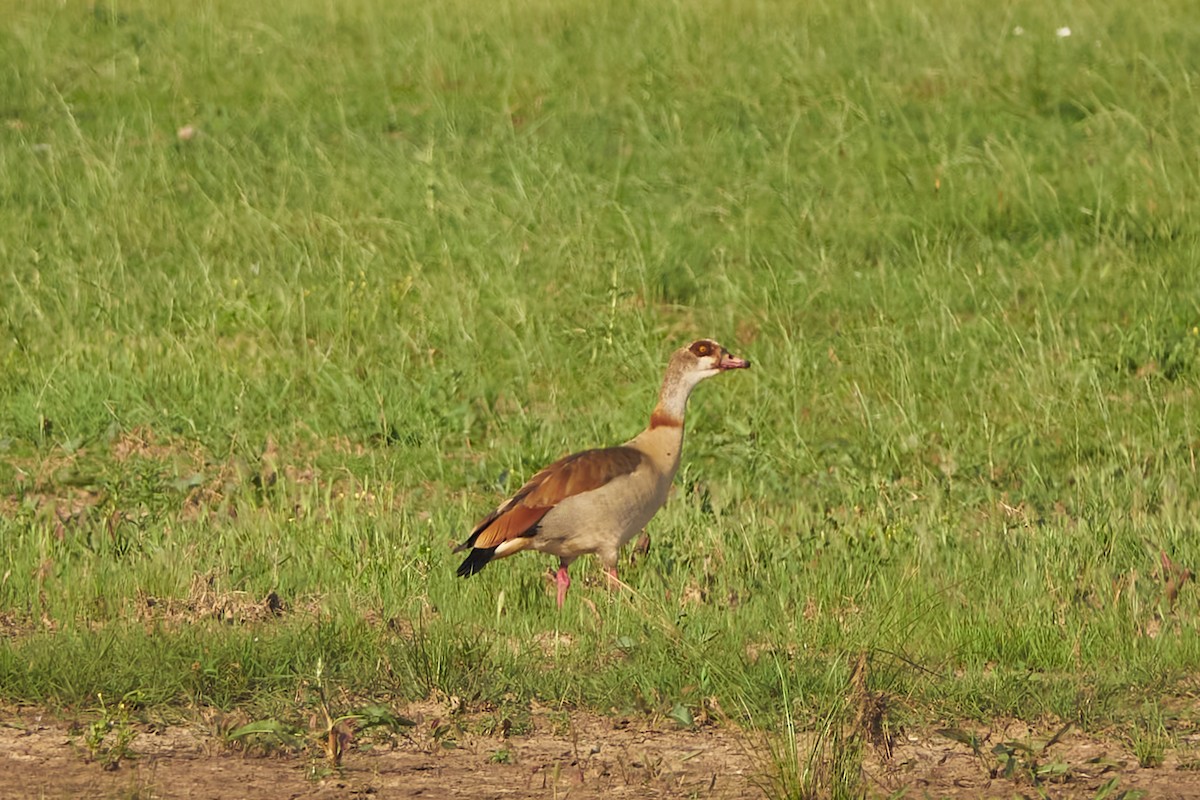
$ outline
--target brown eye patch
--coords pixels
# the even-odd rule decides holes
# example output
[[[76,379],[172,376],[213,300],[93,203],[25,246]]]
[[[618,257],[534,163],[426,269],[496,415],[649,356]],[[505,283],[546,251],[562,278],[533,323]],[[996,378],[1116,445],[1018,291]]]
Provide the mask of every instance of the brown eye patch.
[[[706,357],[712,354],[714,350],[714,347],[712,343],[707,341],[699,341],[694,343],[690,348],[691,352],[698,357]]]

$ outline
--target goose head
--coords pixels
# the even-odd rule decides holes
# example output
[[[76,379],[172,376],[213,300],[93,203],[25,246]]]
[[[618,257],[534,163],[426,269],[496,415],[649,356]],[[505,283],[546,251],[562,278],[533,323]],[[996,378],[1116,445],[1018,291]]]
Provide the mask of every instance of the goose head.
[[[703,380],[730,370],[750,368],[750,361],[735,356],[718,343],[710,339],[699,339],[687,346],[676,351],[672,356],[668,371],[668,376],[691,388]]]

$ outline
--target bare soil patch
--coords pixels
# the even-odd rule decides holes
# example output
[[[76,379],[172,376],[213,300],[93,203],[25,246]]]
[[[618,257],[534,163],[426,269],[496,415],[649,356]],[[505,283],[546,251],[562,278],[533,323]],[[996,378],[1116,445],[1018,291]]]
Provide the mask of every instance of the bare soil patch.
[[[906,797],[959,798],[1052,798],[1088,800],[1099,797],[1154,798],[1160,800],[1200,798],[1200,777],[1195,760],[1180,753],[1166,753],[1160,765],[1142,769],[1127,742],[1069,731],[1058,744],[1035,756],[1017,752],[1018,767],[1011,779],[1003,776],[1003,765],[993,754],[993,748],[1000,743],[1024,743],[1035,750],[1055,735],[1053,730],[1036,730],[1018,721],[998,722],[988,730],[978,731],[982,755],[933,731],[903,736],[894,745],[890,759],[868,758],[864,768],[872,784],[874,796],[887,796],[892,792],[906,787]],[[1047,769],[1036,785],[1025,768],[1034,765]]]
[[[295,755],[251,755],[226,746],[213,736],[183,725],[139,733],[131,748],[137,756],[111,771],[89,761],[83,739],[69,724],[26,709],[0,724],[0,798],[132,797],[147,798],[278,798],[421,797],[522,798],[526,797],[621,798],[702,797],[737,799],[763,797],[752,781],[755,766],[740,738],[715,728],[692,732],[664,730],[646,723],[581,715],[572,718],[568,731],[538,731],[530,735],[513,737],[459,735],[452,750],[420,733],[365,751],[347,752],[341,773],[322,776],[325,762]]]
[[[80,726],[33,709],[6,712],[0,727],[0,798],[314,798],[576,798],[709,798],[728,800],[763,798],[770,765],[761,736],[722,726],[678,731],[669,722],[575,714],[566,722],[539,724],[531,734],[508,737],[464,734],[451,750],[420,731],[368,749],[347,751],[340,773],[327,773],[324,762],[300,755],[249,753],[227,746],[197,725],[141,729],[131,748],[134,756],[110,771],[89,760]],[[1121,743],[1070,733],[1045,757],[1066,767],[1059,779],[1034,786],[1027,776],[1003,777],[996,774],[996,762],[932,732],[900,736],[887,759],[879,749],[869,753],[863,768],[871,796],[886,797],[904,789],[903,796],[946,798],[1094,798],[1111,784],[1110,798],[1135,789],[1152,798],[1200,798],[1200,773],[1172,754],[1157,768],[1143,769]],[[981,741],[1032,740],[1037,734],[1018,722],[979,732]]]

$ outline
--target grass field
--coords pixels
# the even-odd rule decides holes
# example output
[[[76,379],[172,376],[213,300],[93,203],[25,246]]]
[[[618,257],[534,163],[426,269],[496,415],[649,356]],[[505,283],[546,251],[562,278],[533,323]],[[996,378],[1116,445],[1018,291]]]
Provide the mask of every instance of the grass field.
[[[777,0],[394,2],[5,2],[0,49],[0,621],[0,701],[82,709],[119,697],[142,714],[214,707],[285,721],[307,715],[317,679],[356,703],[448,698],[519,721],[534,701],[554,708],[635,711],[687,720],[725,715],[748,727],[814,729],[843,706],[857,655],[870,653],[870,688],[888,697],[889,725],[931,725],[1006,717],[1059,720],[1174,746],[1194,722],[1200,597],[1175,569],[1200,564],[1200,279],[1199,20],[1188,2],[785,2]],[[620,442],[644,426],[668,352],[702,334],[716,338],[756,367],[703,385],[693,398],[678,491],[651,524],[652,551],[622,573],[633,592],[609,593],[586,561],[561,614],[544,586],[550,558],[523,554],[462,582],[449,546],[536,468],[571,449]]]

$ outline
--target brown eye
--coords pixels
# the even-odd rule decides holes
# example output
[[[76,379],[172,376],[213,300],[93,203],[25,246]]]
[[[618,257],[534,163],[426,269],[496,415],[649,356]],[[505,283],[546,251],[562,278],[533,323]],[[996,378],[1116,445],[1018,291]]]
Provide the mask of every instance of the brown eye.
[[[707,342],[696,342],[691,349],[694,354],[699,357],[705,357],[710,355],[712,351],[711,345]]]

